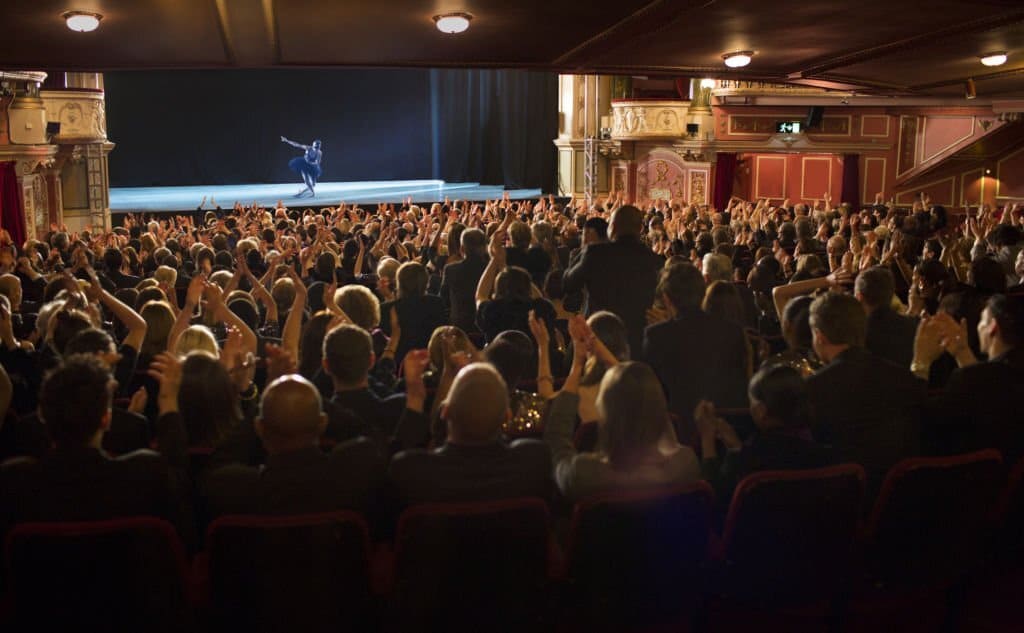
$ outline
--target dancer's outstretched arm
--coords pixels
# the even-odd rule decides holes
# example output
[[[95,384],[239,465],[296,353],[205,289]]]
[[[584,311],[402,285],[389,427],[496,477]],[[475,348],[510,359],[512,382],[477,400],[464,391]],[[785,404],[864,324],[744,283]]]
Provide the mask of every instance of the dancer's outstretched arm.
[[[298,143],[288,139],[281,135],[281,141],[290,145],[294,147],[299,148],[305,150],[309,149],[309,146]]]

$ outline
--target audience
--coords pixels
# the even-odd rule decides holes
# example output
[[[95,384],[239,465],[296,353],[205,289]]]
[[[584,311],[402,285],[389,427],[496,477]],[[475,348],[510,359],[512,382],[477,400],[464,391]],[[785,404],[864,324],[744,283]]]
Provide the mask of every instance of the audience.
[[[627,202],[617,193],[603,200],[452,202],[301,210],[238,205],[196,217],[123,218],[112,232],[56,230],[19,246],[0,229],[0,459],[0,537],[16,523],[150,515],[169,519],[189,546],[214,517],[237,513],[285,515],[347,509],[366,514],[377,542],[393,532],[397,511],[423,503],[540,498],[560,521],[575,502],[609,491],[644,491],[707,480],[717,492],[716,511],[723,512],[742,477],[763,470],[789,470],[852,462],[865,467],[872,496],[888,470],[902,458],[996,448],[1008,466],[1024,455],[1024,428],[1015,409],[1024,383],[1023,214],[985,207],[963,224],[923,197],[908,210],[880,202],[859,211],[824,199],[811,204],[733,199],[721,210],[677,200]],[[748,411],[754,427],[733,424]]]

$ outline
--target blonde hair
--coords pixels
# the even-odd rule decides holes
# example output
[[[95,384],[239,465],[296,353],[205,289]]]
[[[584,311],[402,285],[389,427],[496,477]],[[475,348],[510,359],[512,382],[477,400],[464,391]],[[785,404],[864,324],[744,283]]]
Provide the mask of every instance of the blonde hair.
[[[161,265],[156,270],[153,275],[153,278],[157,280],[157,282],[165,284],[173,288],[177,279],[177,271],[169,266]]]
[[[202,351],[217,356],[219,355],[219,348],[212,331],[207,327],[203,325],[192,325],[183,331],[179,337],[174,352],[182,356],[194,351]]]
[[[147,324],[146,334],[140,350],[140,356],[154,356],[166,350],[168,343],[168,337],[175,320],[175,316],[171,307],[166,301],[154,301],[146,302],[140,310],[140,314]]]
[[[337,290],[333,298],[334,302],[347,314],[354,324],[371,333],[379,324],[381,320],[380,302],[374,293],[364,286],[356,285],[347,285]]]

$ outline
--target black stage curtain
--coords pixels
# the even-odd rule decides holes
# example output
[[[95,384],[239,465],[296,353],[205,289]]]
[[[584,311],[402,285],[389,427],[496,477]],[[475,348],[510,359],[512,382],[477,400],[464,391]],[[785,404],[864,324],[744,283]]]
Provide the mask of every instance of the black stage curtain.
[[[538,187],[547,192],[554,191],[556,176],[556,152],[552,143],[558,132],[558,97],[557,76],[553,74],[512,70],[443,70],[430,70],[434,159],[434,177],[451,182],[463,181],[505,185],[510,188]]]
[[[300,152],[280,142],[281,134],[306,145],[316,138],[323,140],[323,181],[344,181],[440,178],[450,181],[554,189],[556,153],[551,141],[557,134],[557,78],[554,74],[491,70],[363,69],[289,69],[285,70],[195,70],[110,72],[105,74],[109,138],[118,145],[110,156],[110,185],[118,187],[290,182],[299,178],[287,168],[288,160]]]

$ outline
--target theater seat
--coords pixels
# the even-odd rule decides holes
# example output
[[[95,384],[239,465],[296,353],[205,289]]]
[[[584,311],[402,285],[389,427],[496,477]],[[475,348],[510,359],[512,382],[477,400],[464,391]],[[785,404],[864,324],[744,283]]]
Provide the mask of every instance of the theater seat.
[[[888,472],[865,528],[865,578],[855,593],[850,612],[852,631],[878,631],[880,626],[903,631],[927,631],[950,625],[955,619],[962,581],[981,561],[989,539],[998,497],[1003,488],[1004,476],[1000,453],[993,449],[949,457],[914,458],[901,461]]]
[[[710,614],[711,630],[753,630],[770,618],[779,630],[826,630],[828,617],[839,618],[844,586],[851,576],[864,495],[865,471],[854,463],[819,469],[757,472],[743,479],[736,488],[727,516],[723,535],[721,564],[716,575],[716,597]]]
[[[9,532],[6,544],[6,576],[12,599],[13,621],[5,630],[48,631],[170,632],[190,630],[192,621],[188,568],[183,546],[173,527],[164,520],[150,517],[132,517],[97,522],[29,523],[17,525]]]
[[[395,545],[392,594],[386,620],[388,631],[531,631],[544,629],[551,549],[551,541],[548,508],[542,500],[533,497],[492,502],[427,504],[413,506],[402,513],[398,523]]]
[[[1024,458],[1020,458],[1012,468],[1009,475],[1009,483],[1000,501],[999,517],[1001,524],[1001,536],[999,541],[1000,555],[1009,556],[1019,561],[1024,558]]]
[[[209,527],[200,572],[208,577],[211,618],[215,630],[258,632],[285,631],[323,632],[365,630],[373,625],[369,573],[369,536],[365,520],[358,513],[340,511],[328,513],[279,517],[230,515],[218,518]]]
[[[696,612],[707,577],[711,538],[712,490],[704,481],[690,487],[675,487],[608,493],[579,502],[574,509],[567,550],[569,583],[567,620],[575,631],[651,629],[667,625],[686,628]]]

